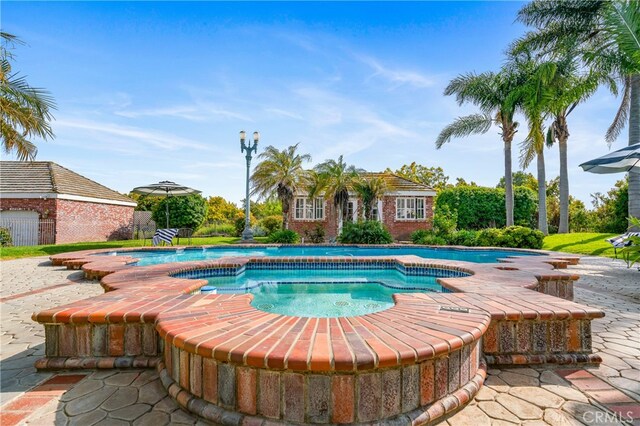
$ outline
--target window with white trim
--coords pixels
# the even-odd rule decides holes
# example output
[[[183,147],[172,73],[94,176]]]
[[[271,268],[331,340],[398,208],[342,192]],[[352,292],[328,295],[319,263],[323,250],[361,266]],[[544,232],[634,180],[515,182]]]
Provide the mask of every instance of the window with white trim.
[[[295,199],[294,219],[299,220],[324,220],[324,199],[320,198],[310,199],[299,197]]]
[[[396,198],[396,219],[401,220],[425,220],[425,199],[422,197],[404,197],[402,198]]]

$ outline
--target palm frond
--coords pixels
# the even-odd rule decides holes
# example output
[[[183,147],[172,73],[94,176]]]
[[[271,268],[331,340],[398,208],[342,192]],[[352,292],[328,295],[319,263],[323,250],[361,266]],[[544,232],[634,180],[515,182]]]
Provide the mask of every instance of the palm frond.
[[[610,146],[618,137],[624,128],[629,118],[630,107],[631,91],[630,77],[626,77],[624,81],[624,85],[622,93],[622,98],[619,106],[613,121],[607,130],[605,137],[606,142]]]
[[[456,118],[453,123],[446,126],[440,133],[436,141],[436,148],[438,149],[448,142],[454,137],[464,137],[473,134],[485,134],[491,127],[493,120],[491,116],[486,114],[473,114],[471,115]]]

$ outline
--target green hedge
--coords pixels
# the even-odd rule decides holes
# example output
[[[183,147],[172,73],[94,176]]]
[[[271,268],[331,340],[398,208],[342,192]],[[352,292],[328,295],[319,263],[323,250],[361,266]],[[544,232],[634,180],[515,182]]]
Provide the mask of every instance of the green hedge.
[[[440,192],[436,199],[436,211],[445,207],[457,215],[457,229],[482,229],[494,227],[500,228],[506,226],[505,191],[501,188],[466,186],[445,189]],[[535,226],[535,216],[537,209],[537,200],[536,193],[527,187],[515,187],[514,192],[514,221],[516,225],[525,226]]]
[[[448,235],[439,235],[432,231],[419,230],[412,234],[412,240],[414,244],[435,245],[453,245],[491,247],[499,247],[520,248],[541,249],[543,244],[544,236],[542,232],[527,227],[517,226],[513,226],[502,229],[489,228],[478,231],[463,230],[454,232]]]

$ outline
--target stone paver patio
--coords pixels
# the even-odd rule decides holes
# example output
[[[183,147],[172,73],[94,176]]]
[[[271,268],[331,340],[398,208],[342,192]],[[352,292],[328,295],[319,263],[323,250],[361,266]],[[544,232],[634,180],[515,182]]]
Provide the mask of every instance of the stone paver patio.
[[[154,370],[123,370],[56,372],[37,372],[33,366],[34,361],[44,355],[44,329],[30,318],[33,312],[103,293],[102,288],[95,282],[84,280],[82,272],[52,266],[46,257],[1,262],[0,299],[0,424],[6,426],[15,424],[56,425],[76,424],[83,425],[206,424],[181,410],[167,394]],[[504,370],[490,370],[485,385],[473,402],[440,424],[459,425],[521,425],[640,424],[640,271],[627,269],[623,262],[604,258],[584,257],[579,265],[570,267],[570,271],[582,275],[575,287],[575,301],[604,310],[607,317],[592,322],[594,351],[604,359],[599,367],[586,370],[565,369],[551,370],[525,368]]]

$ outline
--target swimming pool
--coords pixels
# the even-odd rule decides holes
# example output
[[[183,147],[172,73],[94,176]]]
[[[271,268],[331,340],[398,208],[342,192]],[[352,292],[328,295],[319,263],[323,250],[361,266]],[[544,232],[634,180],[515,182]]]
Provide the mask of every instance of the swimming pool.
[[[424,258],[456,260],[478,263],[495,263],[498,259],[513,256],[539,255],[538,253],[525,251],[489,249],[462,249],[447,247],[440,248],[412,246],[402,247],[398,246],[376,247],[348,246],[286,246],[276,247],[270,246],[254,247],[238,247],[213,246],[215,247],[159,250],[118,251],[107,253],[113,255],[126,255],[140,259],[137,264],[143,266],[175,262],[197,261],[227,257],[250,256],[274,256],[278,257],[299,256],[303,257],[326,256],[339,256],[343,257],[364,256],[391,256],[414,255]]]
[[[291,270],[247,270],[235,276],[215,276],[206,278],[209,288],[213,287],[217,293],[251,293],[254,297],[251,305],[260,310],[286,315],[308,317],[347,317],[376,312],[390,308],[394,305],[392,294],[414,292],[443,292],[448,290],[442,288],[436,281],[436,274],[428,275],[406,275],[399,271],[391,269],[374,270],[370,269],[324,270],[307,268]]]

